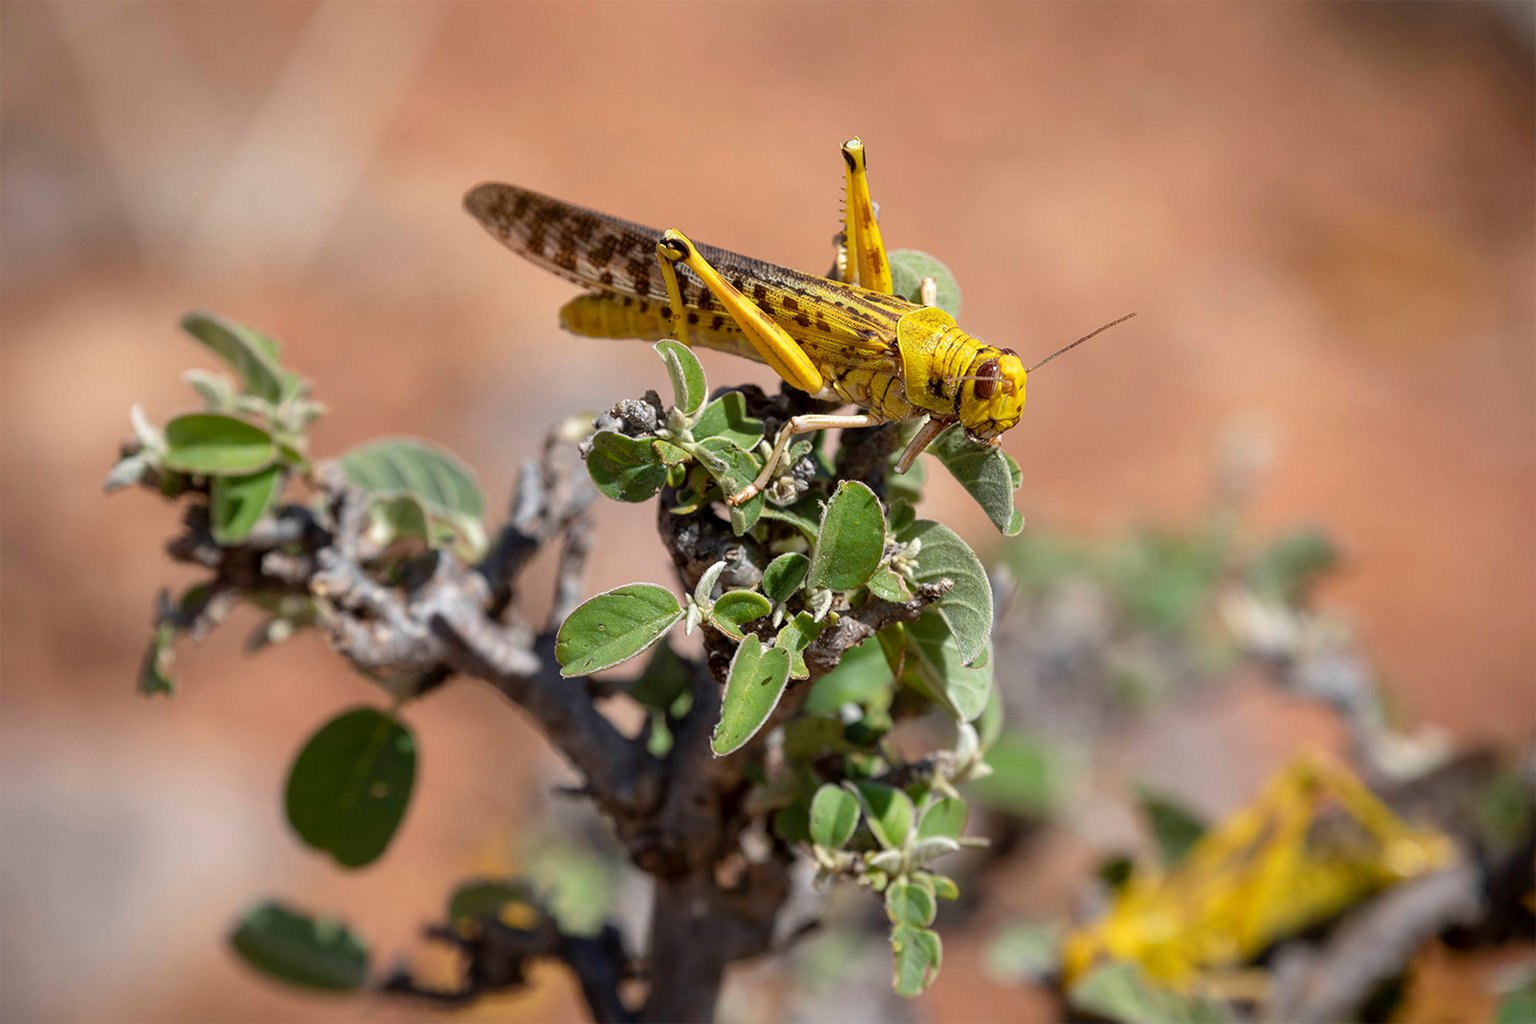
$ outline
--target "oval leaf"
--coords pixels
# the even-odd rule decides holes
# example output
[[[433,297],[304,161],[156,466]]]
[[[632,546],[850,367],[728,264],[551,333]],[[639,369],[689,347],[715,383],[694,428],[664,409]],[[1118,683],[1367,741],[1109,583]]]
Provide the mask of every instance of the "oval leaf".
[[[851,590],[865,583],[879,566],[885,547],[885,521],[879,500],[868,486],[858,481],[842,481],[824,510],[808,574],[807,586],[842,591]]]
[[[918,583],[935,583],[944,579],[952,580],[952,588],[932,606],[948,625],[964,663],[971,664],[984,653],[990,641],[993,619],[992,593],[986,573],[976,555],[962,539],[946,526],[929,520],[918,520],[900,535],[902,542],[921,541],[915,578]]]
[[[774,603],[784,603],[798,591],[806,576],[809,566],[809,560],[805,555],[795,552],[789,552],[774,559],[764,570],[761,585],[762,592]]]
[[[226,362],[238,375],[246,391],[274,403],[282,400],[283,382],[282,372],[278,364],[278,350],[276,344],[254,329],[205,311],[193,311],[182,318],[181,327]]]
[[[277,447],[271,435],[263,428],[231,416],[211,413],[193,413],[174,418],[165,426],[166,450],[162,460],[167,467],[185,472],[212,476],[249,474],[265,468],[277,458]]]
[[[740,391],[729,391],[704,407],[692,428],[693,437],[698,440],[717,437],[729,440],[744,451],[751,451],[764,437],[764,425],[762,421],[748,415],[745,396]]]
[[[893,952],[894,968],[893,986],[896,993],[905,998],[912,998],[920,994],[937,976],[942,962],[942,944],[938,934],[929,929],[898,924],[892,931],[890,940]]]
[[[955,478],[977,502],[997,529],[1005,536],[1016,536],[1022,529],[1025,521],[1013,504],[1013,492],[1016,487],[1016,465],[1002,449],[972,442],[958,426],[952,426],[941,433],[926,450],[938,458]]]
[[[698,359],[688,347],[672,339],[664,339],[656,344],[655,348],[665,364],[673,386],[676,408],[687,416],[692,417],[701,410],[708,396],[707,383],[704,370]]]
[[[376,709],[364,707],[345,712],[328,723],[311,738],[294,763],[288,782],[286,803],[289,822],[307,845],[330,853],[344,867],[358,867],[370,863],[383,853],[393,836],[409,802],[415,775],[416,753],[413,735],[397,718]]]
[[[365,944],[338,920],[327,918],[315,918],[270,900],[249,910],[229,937],[232,947],[250,966],[277,980],[301,987],[339,992],[358,990],[367,979],[369,954]]]
[[[898,249],[888,253],[893,285],[893,293],[904,297],[913,302],[921,302],[920,288],[923,277],[934,277],[936,286],[936,306],[953,316],[959,317],[962,297],[957,280],[952,272],[944,263],[928,253],[913,249]]]
[[[919,928],[932,924],[936,916],[936,901],[934,895],[922,886],[912,882],[894,882],[887,888],[885,896],[887,914],[891,923]]]
[[[588,473],[599,491],[610,499],[627,502],[643,502],[655,495],[667,481],[667,467],[650,440],[630,437],[613,431],[601,431],[594,435],[586,461]]]
[[[759,460],[728,437],[709,437],[698,443],[694,448],[701,462],[720,487],[724,497],[734,494],[754,481],[763,464]],[[763,513],[765,500],[764,495],[759,493],[739,507],[729,508],[733,531],[738,537],[753,527]]]
[[[725,756],[741,748],[759,731],[776,706],[787,684],[789,673],[789,659],[785,650],[774,648],[765,649],[756,634],[749,634],[738,648],[732,660],[722,703],[721,718],[711,738],[711,747],[716,756]]]
[[[557,635],[555,651],[563,677],[585,676],[617,665],[642,652],[668,631],[682,617],[683,609],[674,594],[656,584],[638,583],[623,586],[595,596],[582,604],[562,624]]]
[[[810,835],[813,842],[828,849],[839,849],[845,846],[852,837],[859,821],[859,805],[857,799],[845,789],[831,783],[822,785],[817,791],[810,806]]]
[[[771,603],[762,595],[752,591],[734,590],[724,594],[715,602],[710,615],[711,622],[722,632],[734,639],[740,640],[744,637],[743,626],[766,616],[772,611]]]
[[[873,834],[882,847],[889,849],[899,849],[904,845],[913,825],[914,809],[911,800],[905,792],[892,786],[870,782],[859,782],[854,784]]]
[[[943,707],[959,722],[970,722],[980,716],[986,707],[992,690],[993,672],[989,658],[979,659],[974,666],[966,665],[948,626],[941,617],[929,610],[916,621],[905,626],[906,646],[906,670],[903,681]]]
[[[254,526],[275,502],[282,489],[283,473],[281,466],[272,466],[255,474],[239,477],[215,477],[210,488],[210,523],[214,540],[221,545],[237,544],[246,538]]]
[[[941,836],[958,839],[963,835],[968,815],[968,810],[965,801],[957,797],[944,797],[929,804],[923,811],[919,825],[918,834],[920,838],[927,838]]]
[[[372,495],[410,494],[418,499],[428,511],[446,515],[460,515],[478,521],[483,515],[483,499],[472,471],[456,455],[433,443],[414,437],[386,437],[355,448],[340,457],[339,462],[349,482]]]

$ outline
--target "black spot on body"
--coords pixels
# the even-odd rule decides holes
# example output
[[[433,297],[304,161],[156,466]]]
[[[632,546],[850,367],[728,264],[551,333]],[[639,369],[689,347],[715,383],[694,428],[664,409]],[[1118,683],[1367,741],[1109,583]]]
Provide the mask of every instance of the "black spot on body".
[[[809,328],[812,322],[810,317],[803,313],[801,313],[795,316],[794,321],[796,324],[804,328]]]

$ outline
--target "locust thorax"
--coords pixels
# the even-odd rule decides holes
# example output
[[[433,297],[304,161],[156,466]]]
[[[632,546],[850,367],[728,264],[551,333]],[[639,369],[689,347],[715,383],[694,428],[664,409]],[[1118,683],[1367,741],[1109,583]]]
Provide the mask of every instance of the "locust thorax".
[[[961,393],[958,417],[968,436],[979,443],[989,442],[1014,426],[1019,421],[1025,400],[1026,371],[1019,357],[1010,349],[995,349],[988,346],[980,350],[965,375],[967,380]]]

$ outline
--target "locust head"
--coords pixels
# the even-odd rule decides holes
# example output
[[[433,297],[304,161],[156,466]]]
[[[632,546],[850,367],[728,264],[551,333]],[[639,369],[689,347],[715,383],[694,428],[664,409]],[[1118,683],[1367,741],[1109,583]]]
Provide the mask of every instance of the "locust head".
[[[963,385],[958,412],[959,419],[968,437],[977,443],[994,444],[999,436],[1019,422],[1025,399],[1025,384],[1027,373],[1019,357],[1011,350],[986,349],[966,374],[967,382]]]

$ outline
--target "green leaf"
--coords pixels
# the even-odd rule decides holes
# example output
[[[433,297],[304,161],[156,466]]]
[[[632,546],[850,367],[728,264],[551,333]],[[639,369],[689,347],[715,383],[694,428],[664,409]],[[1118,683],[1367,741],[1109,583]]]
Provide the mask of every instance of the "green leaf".
[[[763,517],[771,520],[784,522],[794,527],[807,541],[814,542],[818,536],[820,511],[816,494],[808,494],[790,506],[765,505],[762,512]]]
[[[889,708],[894,690],[894,676],[877,643],[866,642],[845,652],[836,668],[816,680],[803,708],[805,714],[837,717],[845,704],[855,704],[870,712],[883,712]]]
[[[964,663],[971,664],[986,651],[990,642],[993,619],[993,600],[988,578],[978,558],[965,542],[946,526],[929,520],[918,520],[899,537],[905,544],[917,539],[921,544],[914,576],[919,583],[936,583],[943,579],[951,579],[953,587],[932,606],[948,625]]]
[[[918,828],[918,834],[921,839],[936,836],[945,836],[957,839],[963,835],[968,815],[968,809],[965,801],[957,797],[944,797],[930,803],[923,811]]]
[[[280,466],[272,466],[255,474],[240,477],[222,476],[213,478],[210,490],[210,522],[214,540],[221,545],[235,545],[244,540],[252,529],[279,497],[284,479],[284,472]]]
[[[447,919],[454,924],[468,920],[497,919],[507,904],[519,904],[532,908],[536,907],[531,885],[523,879],[478,879],[460,885],[451,895],[447,907]]]
[[[160,695],[171,696],[175,691],[175,684],[170,674],[176,633],[171,623],[161,623],[156,626],[141,664],[137,688],[140,694],[147,697]]]
[[[294,762],[287,785],[286,804],[289,823],[309,846],[330,853],[342,866],[353,868],[371,863],[387,848],[409,804],[416,768],[415,740],[408,728],[393,715],[364,706],[339,715],[314,734]]]
[[[1023,528],[1024,520],[1013,504],[1016,465],[1002,449],[972,442],[956,424],[946,429],[932,442],[927,451],[939,459],[986,513],[994,525],[1004,536],[1016,536]]]
[[[722,705],[721,718],[711,738],[711,747],[716,756],[725,756],[741,748],[759,731],[777,705],[788,682],[789,660],[787,652],[776,648],[764,648],[756,634],[748,634],[732,658]]]
[[[771,614],[771,604],[766,597],[752,591],[734,590],[727,592],[715,601],[710,617],[711,623],[723,633],[735,640],[744,639],[743,626]]]
[[[911,800],[904,791],[884,784],[871,782],[857,782],[853,783],[863,805],[865,816],[877,841],[886,849],[899,849],[904,845],[913,825],[915,813]]]
[[[672,382],[675,398],[675,407],[685,415],[691,417],[700,411],[708,396],[707,381],[703,367],[692,351],[686,346],[674,340],[665,339],[655,344],[655,349],[662,358]]]
[[[229,937],[230,945],[248,965],[276,980],[306,988],[340,992],[356,991],[367,981],[369,954],[365,944],[341,922],[333,918],[315,918],[274,901],[267,901],[249,910]]]
[[[912,882],[895,882],[886,889],[885,898],[887,915],[892,924],[921,928],[932,924],[936,916],[936,903],[934,895],[922,886]]]
[[[1096,968],[1070,988],[1068,995],[1069,1003],[1078,1010],[1121,1024],[1220,1024],[1231,1019],[1223,1007],[1215,1002],[1194,997],[1187,997],[1155,983],[1136,964],[1122,961],[1110,963]]]
[[[1288,532],[1270,545],[1254,562],[1248,572],[1255,592],[1274,600],[1293,604],[1301,599],[1309,586],[1320,576],[1336,567],[1340,559],[1339,551],[1325,533],[1314,527],[1301,527]]]
[[[1157,842],[1162,863],[1169,867],[1179,861],[1207,830],[1208,823],[1183,804],[1147,787],[1138,787],[1137,798],[1142,812],[1146,817]]]
[[[226,362],[238,375],[246,391],[273,403],[279,402],[283,396],[283,373],[278,363],[279,353],[275,343],[252,328],[204,311],[193,311],[182,318],[181,327]]]
[[[556,638],[555,654],[561,666],[561,675],[568,678],[588,675],[617,665],[642,652],[667,632],[683,616],[683,608],[670,590],[655,584],[635,582],[595,596],[582,604],[561,625]]]
[[[841,481],[826,506],[811,559],[807,582],[809,587],[845,591],[851,590],[865,583],[879,566],[885,547],[885,522],[879,500],[868,486],[858,481]]]
[[[348,481],[371,496],[388,497],[405,494],[417,499],[433,520],[439,520],[462,540],[469,553],[478,553],[486,543],[482,519],[484,510],[482,497],[472,472],[455,454],[425,440],[409,437],[386,437],[352,449],[338,460]]]
[[[164,466],[185,472],[212,476],[249,474],[267,467],[277,458],[278,450],[272,436],[263,428],[231,416],[209,413],[194,413],[175,417],[165,427],[167,449],[163,457]]]
[[[962,295],[957,281],[951,270],[942,262],[928,253],[913,249],[898,249],[888,253],[893,282],[893,293],[914,302],[921,302],[920,288],[923,277],[934,277],[937,288],[936,306],[957,318],[960,314]]]
[[[871,594],[878,598],[894,603],[904,603],[913,597],[900,574],[886,567],[881,567],[866,583]]]
[[[676,653],[666,641],[657,646],[642,673],[630,686],[629,691],[632,698],[643,705],[664,712],[690,684],[691,676],[688,666]]]
[[[751,451],[764,437],[764,426],[762,421],[747,415],[745,395],[738,391],[729,391],[705,406],[692,427],[694,439],[719,438],[729,440],[744,451]]]
[[[892,929],[890,941],[893,953],[894,969],[893,989],[896,993],[905,998],[917,997],[937,976],[942,962],[942,944],[939,935],[930,929],[899,925]]]
[[[996,810],[1038,822],[1050,817],[1062,803],[1069,781],[1067,765],[1063,755],[1045,740],[1016,731],[1002,733],[988,750],[985,762],[992,770],[991,775],[966,783],[966,792],[978,801]]]
[[[970,667],[964,663],[960,649],[947,623],[931,609],[904,627],[906,664],[903,681],[941,706],[958,721],[969,722],[979,717],[985,709],[992,690],[993,676],[989,648]]]
[[[828,783],[823,785],[817,790],[810,807],[810,835],[813,842],[828,849],[841,849],[848,843],[857,827],[860,813],[857,798],[840,786]]]
[[[761,462],[728,437],[709,437],[698,443],[695,450],[704,466],[719,484],[724,498],[736,493],[753,482],[761,468]],[[730,507],[730,516],[734,534],[740,536],[753,527],[763,513],[765,501],[763,494],[758,494],[739,507]]]
[[[667,467],[650,439],[634,438],[606,429],[595,434],[586,461],[588,473],[600,493],[613,500],[628,502],[643,502],[655,495],[667,482]]]
[[[761,586],[763,592],[774,604],[783,604],[798,591],[806,576],[810,563],[805,555],[793,551],[776,557],[764,570]]]
[[[806,649],[818,637],[825,627],[823,623],[819,623],[808,613],[802,611],[783,625],[776,636],[775,647],[786,651],[790,659],[790,679],[805,679],[809,677],[809,670],[804,657]]]
[[[1529,1024],[1536,1019],[1536,978],[1527,977],[1518,987],[1504,995],[1498,1005],[1495,1020],[1496,1024]]]

